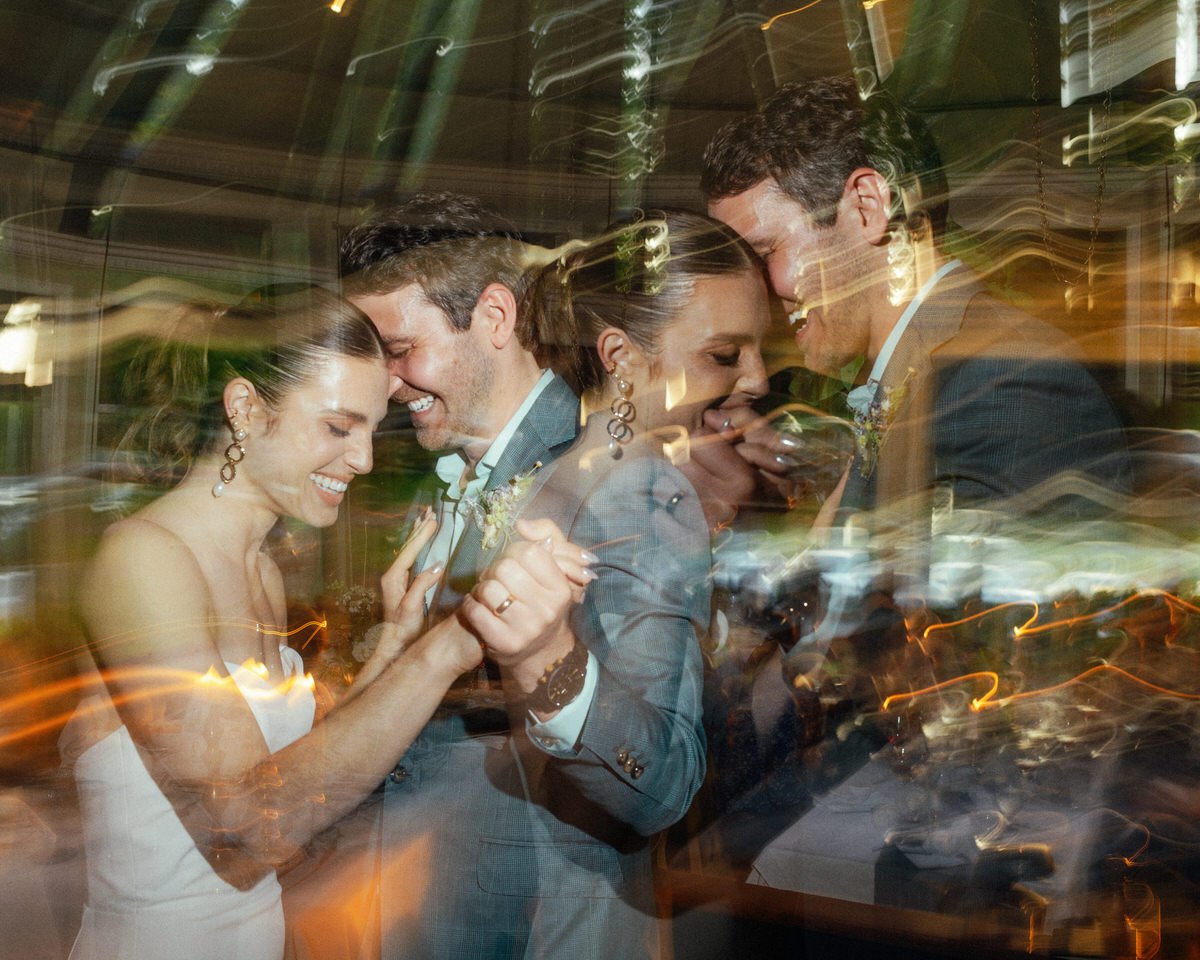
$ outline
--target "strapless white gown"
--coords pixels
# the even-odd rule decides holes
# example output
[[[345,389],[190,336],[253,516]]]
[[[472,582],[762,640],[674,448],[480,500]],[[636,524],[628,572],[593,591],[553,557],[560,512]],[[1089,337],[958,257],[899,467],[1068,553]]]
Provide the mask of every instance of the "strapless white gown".
[[[280,960],[283,954],[284,930],[280,886],[273,872],[248,891],[240,891],[218,877],[198,850],[166,797],[149,775],[126,728],[121,726],[85,750],[76,761],[74,772],[79,791],[87,865],[88,898],[81,927],[69,960]],[[288,681],[278,687],[243,665],[227,664],[230,674],[249,705],[271,752],[276,752],[312,729],[316,703],[310,683],[304,682],[302,660],[295,650],[280,648]],[[76,716],[89,709],[85,702]]]

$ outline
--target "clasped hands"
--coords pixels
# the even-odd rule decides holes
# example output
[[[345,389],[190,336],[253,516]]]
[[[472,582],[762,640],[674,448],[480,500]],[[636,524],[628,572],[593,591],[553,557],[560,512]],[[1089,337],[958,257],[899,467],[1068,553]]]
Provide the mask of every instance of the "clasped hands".
[[[766,419],[748,406],[714,408],[705,412],[703,426],[691,434],[688,461],[679,467],[697,491],[708,525],[713,529],[733,521],[740,507],[755,504],[786,504],[796,495],[796,439],[772,428]]]
[[[484,648],[525,694],[531,692],[548,664],[569,652],[575,642],[568,623],[571,608],[582,599],[586,585],[597,577],[589,566],[597,560],[591,553],[569,542],[552,520],[518,520],[514,537],[466,596],[456,614],[432,629],[445,653],[456,658],[461,673],[478,666]],[[441,563],[410,577],[411,565],[437,529],[431,514],[421,519],[382,580],[383,608],[386,625],[384,642],[393,647],[381,655],[394,657],[421,629],[424,619],[424,596],[443,573]]]

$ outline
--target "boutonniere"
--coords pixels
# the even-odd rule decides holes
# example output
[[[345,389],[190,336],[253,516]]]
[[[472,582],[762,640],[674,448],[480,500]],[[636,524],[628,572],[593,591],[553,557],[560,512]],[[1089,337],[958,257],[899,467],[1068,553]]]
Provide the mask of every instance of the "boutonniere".
[[[488,550],[499,543],[507,543],[511,535],[513,526],[518,518],[520,505],[532,485],[534,475],[543,465],[538,460],[530,470],[513,476],[507,483],[483,493],[469,504],[472,517],[482,534],[481,548]]]
[[[887,431],[893,422],[906,395],[915,370],[910,367],[903,381],[898,385],[880,388],[865,410],[854,412],[853,430],[858,449],[860,474],[865,478],[871,475],[876,465],[879,448]]]

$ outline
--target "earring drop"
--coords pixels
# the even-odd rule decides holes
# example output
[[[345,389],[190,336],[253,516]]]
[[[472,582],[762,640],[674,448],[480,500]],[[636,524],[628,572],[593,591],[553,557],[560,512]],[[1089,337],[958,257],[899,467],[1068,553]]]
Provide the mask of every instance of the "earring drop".
[[[611,456],[615,459],[619,459],[623,452],[622,447],[632,439],[633,431],[629,424],[636,418],[636,409],[630,398],[632,387],[625,379],[617,374],[617,367],[614,363],[609,372],[616,382],[619,396],[613,400],[610,409],[612,416],[606,427],[609,438],[608,448]]]
[[[246,430],[236,425],[236,416],[230,416],[229,421],[232,441],[226,448],[224,452],[225,461],[219,470],[220,478],[213,486],[211,491],[214,498],[220,498],[225,491],[226,487],[236,476],[236,466],[245,458],[245,451],[243,443],[247,437]]]

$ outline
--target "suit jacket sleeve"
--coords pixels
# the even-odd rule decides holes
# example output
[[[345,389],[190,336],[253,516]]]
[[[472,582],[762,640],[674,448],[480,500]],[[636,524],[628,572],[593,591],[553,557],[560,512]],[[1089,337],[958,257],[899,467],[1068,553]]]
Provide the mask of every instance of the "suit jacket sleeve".
[[[572,759],[553,759],[547,775],[567,781],[568,790],[640,834],[650,835],[675,823],[686,811],[704,776],[705,741],[701,722],[702,662],[700,640],[709,618],[711,553],[707,529],[695,492],[678,471],[654,457],[628,462],[602,479],[583,502],[568,535],[573,542],[592,550],[601,560],[593,567],[598,575],[571,619],[576,637],[589,648],[599,665],[596,692]]]

